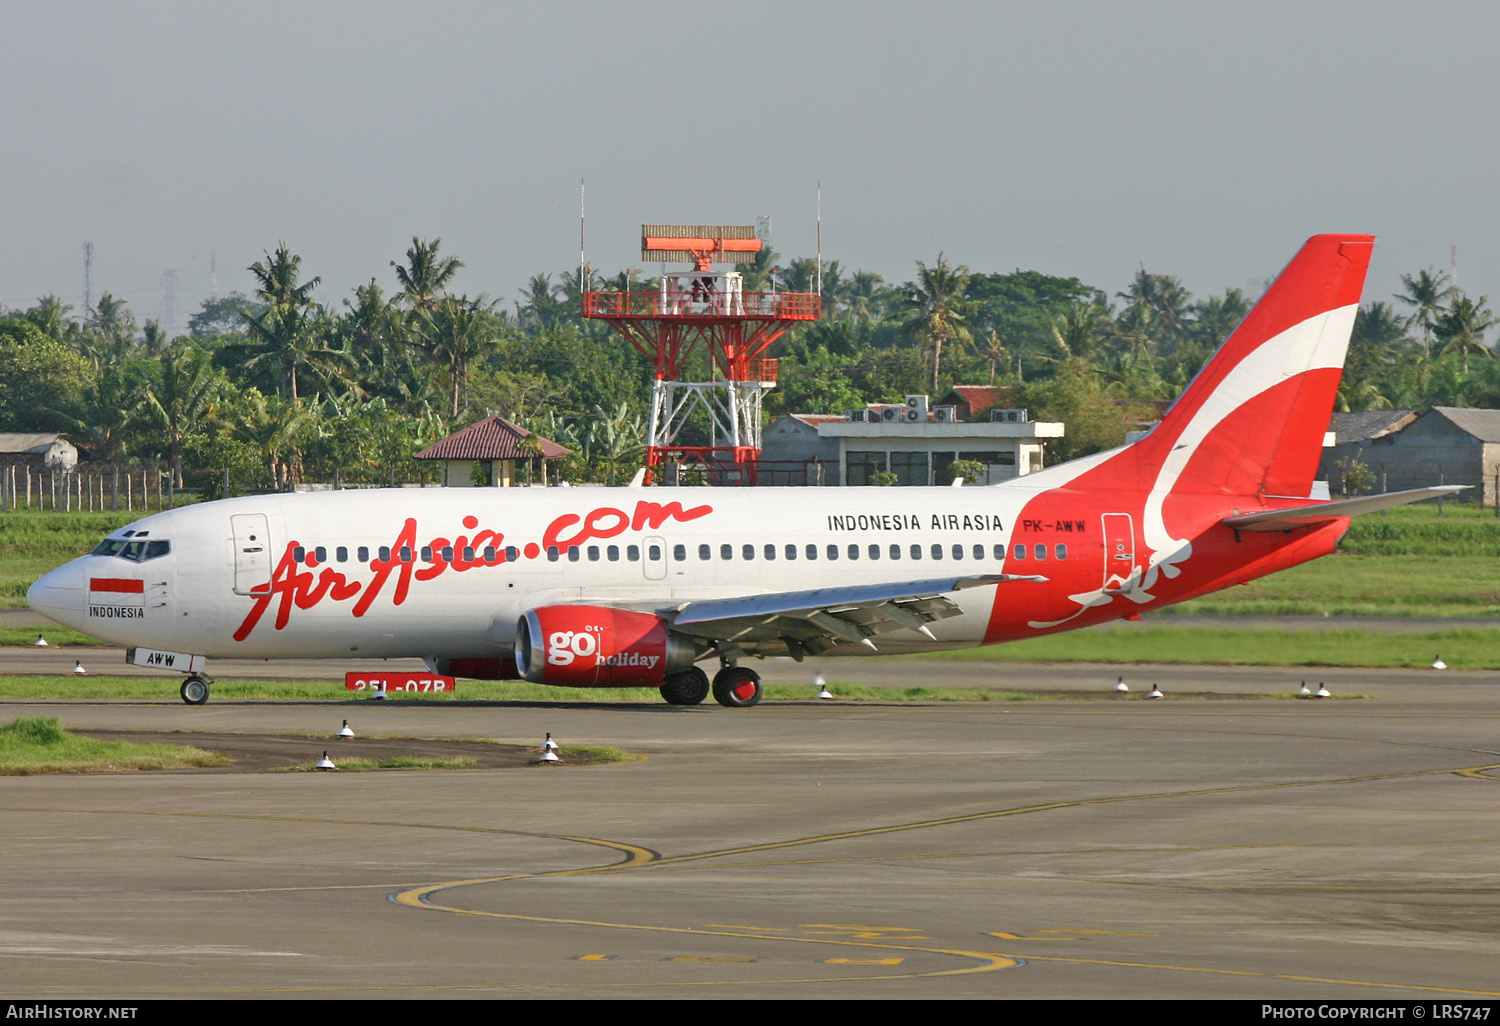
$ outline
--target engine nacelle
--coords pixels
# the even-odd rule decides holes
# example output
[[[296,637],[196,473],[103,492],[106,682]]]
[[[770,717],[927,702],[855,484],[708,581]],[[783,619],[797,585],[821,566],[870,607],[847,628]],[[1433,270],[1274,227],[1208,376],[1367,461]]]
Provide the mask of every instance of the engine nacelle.
[[[660,686],[666,675],[690,668],[698,651],[691,641],[670,631],[665,620],[652,614],[592,605],[554,605],[531,610],[520,618],[517,628],[515,663],[522,678],[537,683],[578,686]]]

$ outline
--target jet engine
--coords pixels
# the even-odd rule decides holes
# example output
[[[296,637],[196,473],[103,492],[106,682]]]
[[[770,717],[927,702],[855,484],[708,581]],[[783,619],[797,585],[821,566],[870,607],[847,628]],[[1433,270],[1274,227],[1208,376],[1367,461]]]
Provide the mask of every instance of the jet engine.
[[[520,676],[535,683],[580,686],[660,686],[667,675],[689,669],[698,653],[692,641],[670,631],[665,620],[652,614],[593,605],[557,605],[538,608],[525,613],[518,622],[515,659]]]

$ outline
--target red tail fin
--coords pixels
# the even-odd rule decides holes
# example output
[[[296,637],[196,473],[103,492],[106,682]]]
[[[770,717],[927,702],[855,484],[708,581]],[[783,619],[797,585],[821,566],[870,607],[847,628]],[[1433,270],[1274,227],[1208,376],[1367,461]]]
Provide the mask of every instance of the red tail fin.
[[[1150,434],[1135,445],[1144,484],[1171,491],[1307,497],[1315,475],[1373,245],[1370,235],[1321,235],[1310,238],[1230,337],[1209,361]]]

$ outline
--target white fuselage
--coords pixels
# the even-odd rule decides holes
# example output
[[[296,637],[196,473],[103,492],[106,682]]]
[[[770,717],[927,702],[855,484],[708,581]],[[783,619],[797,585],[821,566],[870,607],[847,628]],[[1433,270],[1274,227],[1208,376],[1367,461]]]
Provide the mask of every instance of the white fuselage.
[[[717,489],[611,488],[363,490],[238,498],[148,516],[111,535],[171,542],[169,553],[137,563],[117,555],[85,555],[41,579],[28,597],[37,610],[108,642],[219,657],[484,657],[510,654],[519,617],[530,608],[581,601],[647,611],[698,600],[959,574],[999,573],[1006,562],[1016,516],[1034,489],[999,486],[978,488]],[[994,600],[993,587],[963,594],[964,613],[931,626],[940,648],[982,643]],[[1083,559],[1098,567],[1099,535],[1080,526],[1080,536],[1044,545],[1049,567]],[[915,633],[882,641],[881,652],[933,648],[935,643]],[[140,593],[97,590],[94,583],[125,578],[141,579]]]

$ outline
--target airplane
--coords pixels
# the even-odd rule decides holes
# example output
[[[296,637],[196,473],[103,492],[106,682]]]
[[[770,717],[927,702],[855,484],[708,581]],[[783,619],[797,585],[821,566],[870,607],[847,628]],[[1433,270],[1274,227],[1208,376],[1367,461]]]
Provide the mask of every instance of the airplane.
[[[209,697],[206,660],[214,658],[421,658],[437,674],[581,687],[654,686],[673,705],[754,706],[763,686],[746,659],[911,653],[985,645],[1127,619],[1330,554],[1355,515],[1458,490],[1454,485],[1334,501],[1315,495],[1315,475],[1373,245],[1372,235],[1313,236],[1150,432],[1130,444],[983,487],[401,489],[262,495],[208,502],[150,515],[112,533],[91,552],[41,577],[27,592],[30,607],[60,623],[133,650],[136,661],[187,672],[180,695],[192,705]],[[719,663],[711,681],[702,662]]]

